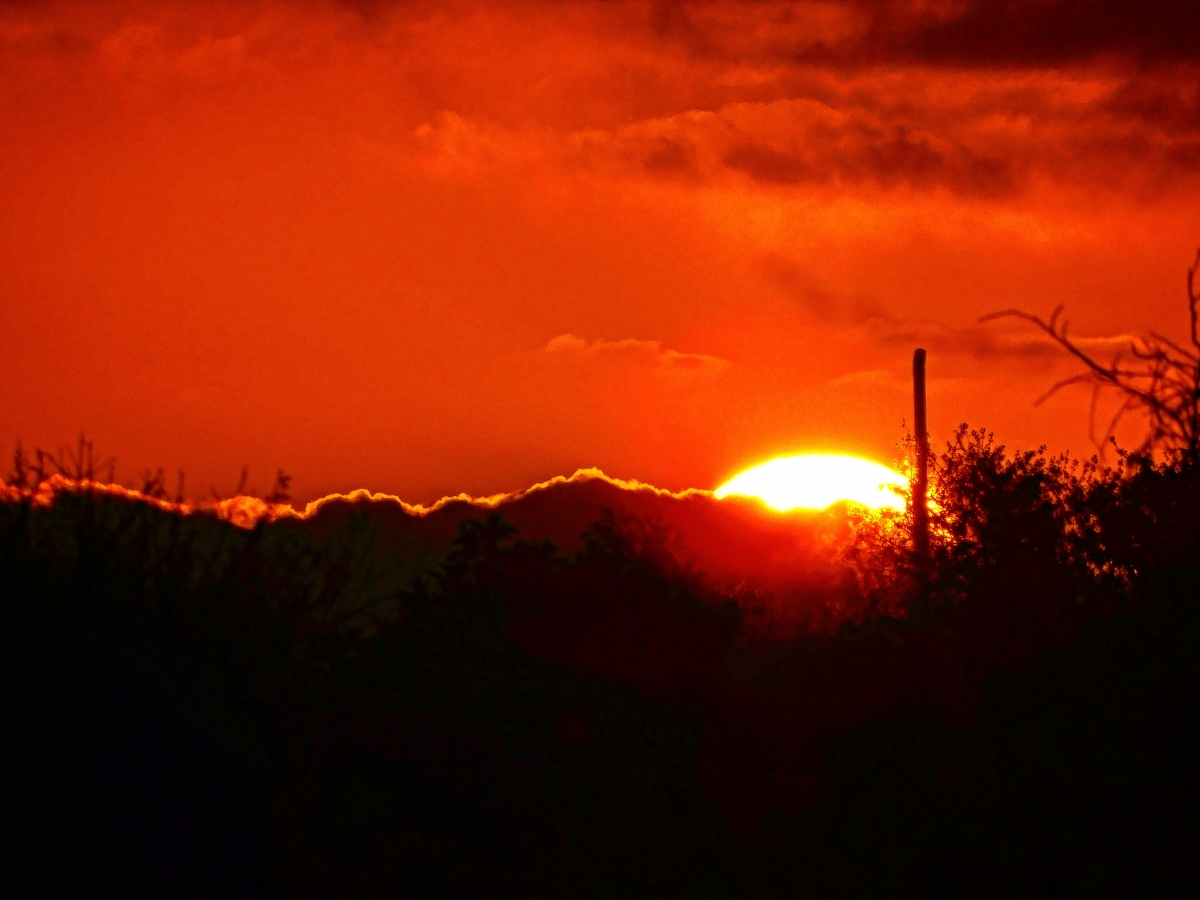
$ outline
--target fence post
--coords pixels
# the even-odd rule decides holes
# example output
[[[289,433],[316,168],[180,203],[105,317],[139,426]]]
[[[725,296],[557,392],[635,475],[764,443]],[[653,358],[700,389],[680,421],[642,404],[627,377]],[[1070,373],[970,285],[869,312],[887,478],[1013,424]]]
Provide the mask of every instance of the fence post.
[[[929,446],[926,411],[926,350],[918,347],[913,354],[913,383],[916,455],[916,472],[912,487],[913,547],[919,577],[923,579],[927,573],[929,557],[929,528],[927,498],[928,486]]]

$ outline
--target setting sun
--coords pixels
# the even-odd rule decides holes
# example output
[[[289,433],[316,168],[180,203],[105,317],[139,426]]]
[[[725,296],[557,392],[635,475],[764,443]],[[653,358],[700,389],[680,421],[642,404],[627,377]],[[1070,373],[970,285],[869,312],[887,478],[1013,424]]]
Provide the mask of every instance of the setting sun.
[[[715,490],[717,499],[732,495],[758,497],[775,510],[786,511],[797,509],[823,509],[838,501],[848,501],[875,509],[889,508],[903,510],[905,500],[891,488],[907,486],[907,478],[876,462],[847,455],[807,454],[774,459],[743,472]]]

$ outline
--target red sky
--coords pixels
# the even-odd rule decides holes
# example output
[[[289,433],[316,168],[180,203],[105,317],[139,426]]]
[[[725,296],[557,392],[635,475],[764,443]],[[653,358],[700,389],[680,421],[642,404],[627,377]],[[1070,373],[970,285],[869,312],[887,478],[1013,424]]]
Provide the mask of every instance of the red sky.
[[[784,452],[843,450],[892,460],[908,414],[910,350],[929,348],[931,427],[936,442],[961,421],[992,428],[1005,443],[1089,453],[1086,393],[1066,393],[1036,410],[1032,401],[1070,368],[1015,324],[976,325],[979,315],[1010,306],[1044,314],[1065,302],[1074,334],[1099,339],[1154,328],[1178,339],[1187,327],[1183,276],[1200,240],[1200,7],[1193,3],[1119,0],[742,2],[0,3],[0,359],[0,440],[53,448],[86,431],[129,481],[144,467],[185,468],[193,492],[231,491],[244,462],[261,489],[278,466],[294,474],[298,500],[364,486],[422,503],[447,493],[510,491],[587,465],[673,489],[714,486],[745,466]]]

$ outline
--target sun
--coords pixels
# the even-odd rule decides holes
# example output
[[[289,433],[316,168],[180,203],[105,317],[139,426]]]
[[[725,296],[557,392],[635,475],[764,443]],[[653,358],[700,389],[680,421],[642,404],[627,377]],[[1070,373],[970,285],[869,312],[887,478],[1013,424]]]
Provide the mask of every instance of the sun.
[[[745,471],[719,487],[714,493],[717,499],[732,495],[758,497],[775,510],[823,509],[838,501],[847,501],[874,509],[904,509],[904,500],[891,487],[907,487],[908,481],[904,476],[879,463],[848,455],[824,454],[805,454],[774,459]]]

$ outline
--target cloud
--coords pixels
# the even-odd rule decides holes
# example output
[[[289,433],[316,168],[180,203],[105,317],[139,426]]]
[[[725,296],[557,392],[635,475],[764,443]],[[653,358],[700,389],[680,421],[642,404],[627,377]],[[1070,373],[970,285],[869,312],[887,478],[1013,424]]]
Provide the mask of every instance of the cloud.
[[[869,297],[861,295],[850,295],[844,292],[830,289],[818,275],[780,254],[768,253],[762,257],[762,270],[768,281],[780,289],[801,309],[809,315],[821,321],[841,325],[858,325],[869,319],[887,317],[878,302]]]
[[[0,7],[0,68],[27,82],[41,63],[77,73],[80,83],[161,93],[281,84],[305,72],[316,88],[297,93],[319,98],[326,85],[352,85],[356,97],[396,96],[395,123],[354,122],[363,145],[390,147],[404,167],[415,161],[445,178],[499,171],[671,180],[720,185],[735,179],[763,191],[818,189],[946,191],[969,198],[1011,198],[1040,176],[1116,190],[1140,179],[1155,189],[1200,171],[1200,61],[1193,43],[1200,6],[1173,2],[1134,4],[1124,0],[1044,0],[946,3],[846,0],[814,4],[711,2],[680,4],[467,4],[476,14],[447,20],[425,5],[387,2],[232,7],[206,20],[185,4],[129,4],[123,14],[97,7],[74,15],[55,5]],[[515,40],[517,52],[464,64]],[[422,108],[415,122],[398,113],[405,106]],[[9,84],[18,95],[30,85]],[[564,63],[562,46],[575,48]]]
[[[943,192],[969,200],[1007,201],[1024,196],[1030,186],[1049,183],[1095,191],[1150,194],[1179,189],[1200,170],[1200,70],[1187,68],[1152,74],[959,72],[938,74],[916,69],[846,73],[810,71],[803,81],[785,87],[793,96],[735,100],[704,110],[691,109],[611,126],[563,129],[532,122],[507,123],[444,109],[413,130],[411,143],[393,148],[403,166],[411,159],[431,171],[485,177],[504,171],[540,178],[585,176],[600,181],[681,181],[694,187],[726,187],[770,193],[832,191],[872,196],[880,191]]]
[[[663,349],[661,341],[626,339],[617,341],[597,340],[589,342],[572,334],[564,334],[551,339],[543,349],[543,353],[556,358],[603,362],[626,361],[637,364],[648,365],[665,372],[686,374],[709,375],[720,373],[731,365],[727,360],[704,354],[684,353],[669,349]]]
[[[690,148],[680,141],[665,137],[660,137],[657,141],[655,147],[643,158],[643,165],[650,172],[660,174],[676,174],[693,172],[694,168]]]
[[[1011,162],[1001,158],[987,158],[954,141],[910,129],[907,125],[874,123],[858,117],[815,136],[816,140],[802,142],[803,149],[791,154],[761,143],[749,142],[724,155],[724,164],[766,184],[792,184],[803,183],[851,185],[874,184],[885,187],[904,185],[920,188],[940,186],[961,194],[997,195],[1011,193],[1020,181]]]
[[[734,149],[724,156],[723,161],[726,166],[743,171],[756,180],[771,184],[794,184],[804,179],[809,173],[809,169],[801,159],[759,143],[749,142]]]
[[[982,361],[1012,360],[1029,363],[1046,363],[1068,357],[1063,348],[1045,335],[1035,331],[1006,331],[987,324],[974,324],[963,326],[950,326],[934,322],[914,320],[904,321],[882,318],[871,318],[860,327],[865,339],[881,346],[925,347],[932,353],[942,355],[965,356]],[[1114,354],[1127,351],[1135,337],[1129,333],[1110,336],[1072,339],[1079,348],[1105,361]]]
[[[884,391],[906,390],[908,386],[900,381],[894,373],[879,369],[866,369],[847,373],[828,380],[820,386],[825,390],[861,390]]]
[[[796,60],[830,66],[913,64],[974,68],[1008,67],[1045,68],[1099,60],[1120,61],[1144,67],[1183,61],[1200,63],[1200,45],[1193,39],[1200,27],[1200,7],[1188,0],[894,0],[844,0],[820,3],[702,1],[689,4],[658,34],[685,47],[695,56],[775,61]]]
[[[1200,6],[1188,0],[972,0],[961,4],[903,4],[895,2],[859,3],[860,8],[871,9],[871,26],[861,40],[860,47],[878,58],[972,67],[1008,66],[1048,67],[1112,57],[1143,66],[1183,61],[1200,62],[1200,44],[1195,39],[1200,30]]]
[[[1022,185],[1028,165],[1010,154],[990,121],[988,135],[972,134],[971,127],[944,121],[919,122],[884,109],[864,107],[850,100],[828,104],[810,100],[782,100],[757,103],[737,103],[713,112],[693,112],[606,129],[588,129],[567,133],[527,125],[512,127],[468,119],[456,112],[444,111],[412,132],[419,161],[435,171],[476,173],[504,168],[543,174],[585,172],[597,177],[662,179],[685,175],[697,182],[719,184],[740,176],[765,189],[813,186],[843,189],[908,187],[923,190],[943,188],[958,194],[991,197],[1012,193]]]

